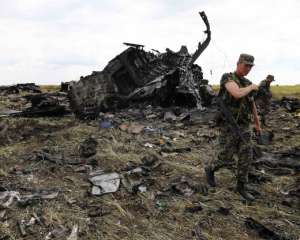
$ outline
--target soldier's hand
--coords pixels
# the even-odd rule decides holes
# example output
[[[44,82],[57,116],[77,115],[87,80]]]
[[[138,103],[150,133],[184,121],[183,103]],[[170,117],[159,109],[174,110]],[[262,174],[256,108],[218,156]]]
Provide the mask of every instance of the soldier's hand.
[[[259,125],[255,125],[256,134],[257,136],[261,135],[262,130],[260,126]]]
[[[254,91],[258,91],[259,87],[259,86],[255,84],[251,84],[251,89]]]

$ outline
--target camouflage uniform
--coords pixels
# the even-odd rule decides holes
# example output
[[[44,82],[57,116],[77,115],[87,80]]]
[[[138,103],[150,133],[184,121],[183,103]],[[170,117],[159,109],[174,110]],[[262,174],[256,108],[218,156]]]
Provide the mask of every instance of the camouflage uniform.
[[[263,80],[259,85],[259,90],[256,97],[256,103],[258,107],[258,111],[261,118],[261,121],[263,125],[266,125],[266,116],[270,111],[271,102],[272,94],[270,90],[270,83],[267,82],[267,80]]]
[[[247,97],[242,98],[237,100],[232,97],[225,88],[225,84],[229,81],[233,80],[238,86],[242,88],[248,86],[252,84],[249,80],[244,77],[240,78],[234,73],[227,73],[222,76],[220,84],[220,91],[219,95],[222,99],[227,108],[230,110],[234,118],[238,124],[246,142],[245,144],[232,130],[224,118],[220,124],[219,149],[218,156],[210,163],[210,167],[212,171],[216,171],[221,168],[225,166],[227,167],[234,164],[233,156],[236,154],[238,158],[237,167],[237,180],[240,182],[246,183],[248,179],[248,170],[251,164],[253,157],[253,148],[252,148],[250,123],[251,119],[251,105]]]

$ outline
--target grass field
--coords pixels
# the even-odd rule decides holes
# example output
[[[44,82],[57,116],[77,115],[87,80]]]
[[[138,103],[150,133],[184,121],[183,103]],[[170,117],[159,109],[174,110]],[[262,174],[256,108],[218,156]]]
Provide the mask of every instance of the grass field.
[[[285,85],[279,86],[281,85],[271,86],[271,90],[273,94],[274,98],[280,98],[284,96],[290,96],[300,98],[300,84],[296,85]]]
[[[42,91],[45,92],[50,92],[59,91],[60,87],[59,85],[42,85],[40,86]]]

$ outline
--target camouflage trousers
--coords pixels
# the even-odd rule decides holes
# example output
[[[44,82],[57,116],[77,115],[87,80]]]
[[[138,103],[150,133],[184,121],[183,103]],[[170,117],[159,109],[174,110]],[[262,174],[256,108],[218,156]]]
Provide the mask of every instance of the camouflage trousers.
[[[233,133],[231,129],[227,126],[221,126],[218,147],[218,153],[216,158],[209,164],[213,171],[216,171],[224,167],[229,167],[236,166],[236,171],[237,181],[247,183],[248,179],[248,172],[252,162],[253,162],[253,153],[252,136],[252,132],[249,126],[240,126],[241,131],[246,141],[245,142],[240,139],[240,137]],[[234,155],[237,157],[237,161],[235,160]]]
[[[266,123],[266,119],[268,114],[269,114],[271,106],[271,100],[269,98],[265,97],[263,98],[257,99],[256,103],[258,108],[258,112],[260,116],[261,120],[261,123],[265,125]]]

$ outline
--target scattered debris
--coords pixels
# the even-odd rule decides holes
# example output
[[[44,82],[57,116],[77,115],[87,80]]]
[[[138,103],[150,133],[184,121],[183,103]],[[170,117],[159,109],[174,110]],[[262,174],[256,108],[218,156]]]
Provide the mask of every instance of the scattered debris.
[[[259,145],[269,145],[271,143],[274,136],[273,132],[269,131],[265,131],[261,132],[258,136],[256,134],[256,140]]]
[[[283,97],[281,100],[281,105],[285,108],[290,112],[294,112],[300,109],[300,100],[296,98],[287,97]]]
[[[46,235],[45,240],[56,239],[61,239],[65,237],[68,233],[68,229],[61,225],[60,226],[56,228],[50,232]]]
[[[18,110],[6,109],[1,109],[0,112],[0,117],[3,117],[14,116],[22,112],[23,111]]]
[[[200,221],[195,227],[193,231],[192,230],[193,237],[194,235],[196,239],[199,240],[208,240],[208,238],[203,234],[202,229],[202,225]]]
[[[59,165],[63,165],[64,164],[66,160],[64,158],[62,153],[53,153],[48,150],[50,149],[46,149],[46,148],[39,151],[34,152],[30,157],[32,160],[39,161],[48,161]],[[69,161],[68,164],[71,164]]]
[[[95,195],[102,195],[106,193],[111,193],[115,192],[119,189],[120,181],[120,175],[117,173],[106,173],[108,174],[103,174],[94,176],[88,179],[93,185],[92,190],[92,194]]]
[[[155,169],[159,166],[160,166],[159,158],[155,155],[153,154],[152,154],[144,156],[141,160],[141,164],[138,166],[133,166],[129,168],[127,168],[127,172],[122,175],[122,183],[126,190],[130,193],[142,192],[146,192],[147,190],[147,186],[152,184],[151,183],[152,179],[148,177],[151,175],[151,171]]]
[[[177,118],[175,114],[171,112],[167,111],[169,112],[165,112],[164,119],[164,121],[173,121],[177,120]]]
[[[100,128],[109,129],[109,128],[113,128],[112,122],[109,120],[105,119],[101,121],[100,124]]]
[[[0,238],[0,240],[9,240],[11,237],[10,236],[5,234],[6,235],[1,235]]]
[[[25,228],[25,222],[26,221],[22,220],[18,222],[18,226],[21,234],[23,238],[24,237],[27,235]]]
[[[273,231],[262,224],[254,219],[250,217],[245,219],[245,224],[249,229],[254,230],[258,233],[259,236],[265,239],[274,240],[292,240],[296,238],[294,238],[282,235]]]
[[[222,206],[218,208],[217,212],[225,216],[229,215],[230,213],[231,208],[222,207]]]
[[[300,201],[300,178],[298,177],[297,177],[294,183],[293,183],[289,185],[284,187],[281,191],[281,193],[289,199],[287,203],[286,201],[287,205],[288,205],[291,199],[288,198],[292,198],[296,197],[297,199],[298,205],[300,204],[299,199]],[[286,200],[285,198],[284,202]]]
[[[139,188],[143,183],[143,179],[141,175],[142,171],[141,168],[137,168],[139,169],[136,169],[130,173],[124,174],[122,178],[122,183],[126,190],[130,193],[136,193],[139,189]]]
[[[26,83],[24,84],[18,84],[10,86],[0,86],[0,95],[4,95],[15,94],[19,94],[22,92],[28,92],[37,93],[41,93],[41,88],[33,83]]]
[[[200,204],[196,204],[192,206],[190,206],[185,208],[185,212],[190,213],[196,213],[203,210],[203,208]]]
[[[143,166],[146,167],[150,167],[154,168],[158,166],[156,165],[159,161],[158,155],[157,157],[155,154],[147,154],[149,155],[145,155],[141,160]]]
[[[271,180],[271,177],[265,174],[264,170],[260,170],[262,171],[256,170],[258,171],[250,171],[248,174],[248,179],[249,183],[258,184],[262,184],[268,182],[272,181]]]
[[[31,194],[26,195],[22,195],[18,201],[18,205],[22,207],[25,207],[34,203],[38,201],[45,200],[51,200],[57,198],[59,193],[58,191],[40,190],[38,190]]]
[[[93,218],[97,217],[101,217],[107,215],[111,213],[111,210],[107,209],[106,209],[103,207],[96,206],[94,207],[89,208],[88,212],[88,216]]]
[[[43,93],[32,95],[28,95],[23,97],[31,102],[31,107],[29,107],[22,111],[22,112],[11,114],[12,116],[23,117],[56,117],[65,115],[70,113],[69,106],[69,104],[66,93],[58,92],[60,93]]]
[[[300,146],[296,146],[296,147],[291,148],[288,150],[286,150],[278,152],[276,153],[282,158],[290,158],[294,159],[298,161],[300,161]]]
[[[299,162],[300,156],[300,152],[298,148],[295,148],[295,149],[288,151],[272,153],[268,153],[264,152],[262,156],[255,161],[254,165],[257,166],[264,166],[268,168],[266,169],[270,169],[287,168],[292,169],[296,171],[300,171],[300,160]]]
[[[72,229],[72,231],[70,235],[67,239],[68,240],[77,240],[78,238],[78,233],[79,229],[78,225],[74,225]]]
[[[189,147],[175,148],[167,146],[163,146],[161,150],[161,152],[168,153],[180,153],[191,152],[191,148]]]
[[[204,185],[197,183],[190,178],[185,176],[183,176],[178,179],[174,179],[165,190],[165,191],[169,191],[170,190],[176,194],[183,195],[181,196],[189,197],[193,195],[194,193],[199,192],[203,194],[203,195],[207,195],[208,191],[208,189],[206,185]]]
[[[169,195],[166,194],[162,192],[158,192],[155,196],[154,198],[155,206],[158,210],[162,212],[167,210],[168,209]]]
[[[20,193],[16,191],[8,191],[0,192],[0,206],[3,208],[7,208],[11,206],[14,202],[14,200],[17,200],[18,206],[25,207],[33,203],[34,202],[42,200],[50,200],[55,198],[58,196],[58,192],[49,191],[45,190],[40,190],[42,191],[36,191],[36,192],[32,194],[22,195]]]
[[[153,148],[154,146],[154,144],[149,143],[145,143],[144,146],[146,147]]]
[[[1,210],[0,213],[0,221],[2,221],[5,217],[7,211],[5,210]]]
[[[0,202],[1,200],[0,204],[1,208],[7,208],[13,203],[15,199],[20,200],[20,196],[19,192],[13,191],[2,191],[4,192],[0,192]]]
[[[8,140],[8,122],[4,121],[0,122],[0,140],[2,143],[6,143]]]
[[[128,124],[129,123],[124,123],[119,126],[119,128],[123,131],[127,131],[129,133],[134,134],[138,134],[142,132],[144,130],[145,126],[141,124],[136,123],[132,123]]]
[[[80,144],[79,149],[79,153],[80,157],[87,158],[88,158],[96,154],[97,150],[97,146],[98,144],[96,140],[92,137],[89,137]]]
[[[60,92],[66,92],[66,93],[70,91],[72,87],[72,86],[75,82],[76,81],[72,81],[68,82],[61,82]]]

